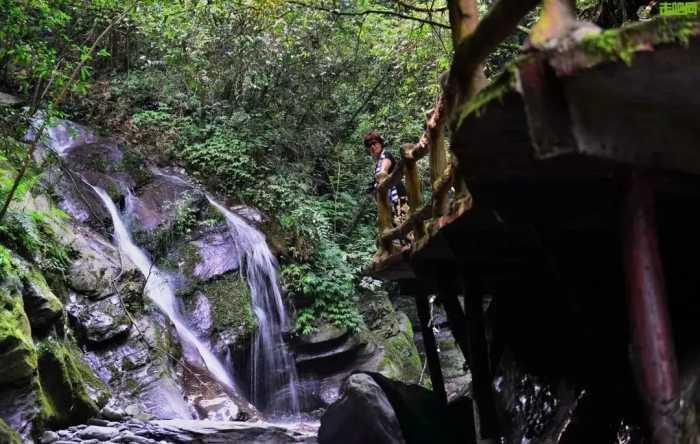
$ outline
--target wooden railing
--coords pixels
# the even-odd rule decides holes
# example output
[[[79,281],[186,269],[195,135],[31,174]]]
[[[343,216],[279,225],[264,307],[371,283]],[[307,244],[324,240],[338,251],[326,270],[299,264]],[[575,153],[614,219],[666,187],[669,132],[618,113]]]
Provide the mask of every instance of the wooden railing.
[[[400,249],[394,241],[401,238],[412,238],[413,245],[420,245],[425,238],[431,226],[430,222],[455,211],[465,211],[471,208],[472,199],[466,184],[466,178],[459,164],[459,150],[451,144],[452,156],[448,156],[444,138],[444,130],[448,127],[454,131],[459,112],[470,99],[487,84],[482,67],[487,56],[516,29],[522,18],[539,4],[538,0],[499,0],[479,23],[476,0],[448,0],[448,5],[454,50],[453,62],[448,73],[443,77],[442,92],[428,116],[426,129],[416,144],[406,144],[401,147],[401,157],[392,173],[379,177],[376,196],[378,208],[379,228],[379,241],[375,262]],[[534,49],[550,50],[568,43],[568,37],[577,26],[574,0],[544,0],[540,19],[531,30],[529,44]],[[408,218],[399,226],[393,226],[392,210],[389,198],[389,190],[403,180],[406,184],[409,209]],[[429,154],[430,175],[432,191],[431,201],[423,204],[421,185],[416,162]],[[448,201],[448,193],[454,187],[454,201]]]

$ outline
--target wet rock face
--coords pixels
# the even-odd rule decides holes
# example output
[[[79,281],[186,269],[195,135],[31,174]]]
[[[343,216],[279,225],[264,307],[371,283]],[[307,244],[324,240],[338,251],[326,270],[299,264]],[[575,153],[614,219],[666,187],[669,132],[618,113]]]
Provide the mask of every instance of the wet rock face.
[[[369,375],[358,373],[350,376],[343,385],[341,398],[330,406],[322,417],[318,438],[320,444],[401,444],[405,443],[398,420],[391,405],[382,390]]]
[[[134,239],[137,244],[145,248],[155,256],[162,256],[178,241],[193,233],[197,227],[199,220],[203,219],[208,209],[208,202],[204,194],[182,179],[176,176],[162,175],[157,174],[145,185],[137,190],[136,194],[128,197],[126,204],[127,214]]]
[[[43,177],[44,184],[54,189],[54,194],[60,197],[59,206],[70,215],[107,234],[105,226],[109,226],[109,216],[103,207],[98,196],[94,192],[81,178],[85,178],[92,184],[104,189],[116,202],[123,202],[130,189],[145,183],[148,177],[144,160],[132,152],[125,152],[116,141],[99,137],[81,125],[66,121],[58,121],[56,126],[46,129],[47,143],[41,145],[38,157],[45,157],[49,149],[53,150],[63,159],[64,165],[47,165],[47,173]]]
[[[186,299],[192,326],[197,319],[208,319],[201,326],[211,331],[211,338],[214,344],[214,349],[222,354],[231,353],[242,358],[234,360],[241,364],[247,358],[250,339],[256,325],[256,321],[251,309],[250,300],[250,292],[245,280],[238,273],[228,273],[218,278],[196,284],[194,294]],[[201,299],[202,295],[207,298],[207,302]],[[207,326],[211,322],[211,329]]]
[[[126,412],[141,419],[162,418],[166,419],[179,418],[192,418],[192,412],[184,398],[183,391],[177,373],[178,368],[171,358],[180,354],[174,337],[164,317],[154,314],[149,316],[138,313],[134,313],[136,323],[122,340],[109,342],[103,346],[88,350],[85,355],[92,368],[96,370],[98,375],[114,392],[109,406]]]
[[[192,275],[197,278],[204,281],[223,274],[230,271],[237,270],[240,266],[240,252],[236,250],[235,245],[230,238],[227,232],[214,232],[208,234],[202,238],[191,242],[197,247],[201,260],[196,265],[192,271]]]
[[[294,343],[295,358],[301,381],[299,387],[304,410],[309,411],[327,407],[338,399],[342,383],[354,370],[368,366],[372,369],[376,369],[379,352],[376,345],[357,335],[352,334],[346,330],[330,325],[323,324],[318,327],[317,331],[311,334],[299,336]]]
[[[48,141],[39,145],[39,148],[46,148],[45,144],[60,155],[64,154],[75,146],[92,143],[98,141],[98,136],[87,128],[79,124],[65,120],[57,120],[53,126],[47,126],[44,132],[44,136]],[[31,128],[26,137],[31,140],[34,136],[34,130]]]
[[[338,369],[350,369],[356,367],[361,361],[361,356],[368,344],[343,329],[327,325],[321,325],[315,334],[302,336],[296,346],[296,361],[300,371],[308,373],[313,372],[318,374],[331,373]]]
[[[140,189],[137,195],[139,205],[134,208],[134,221],[137,226],[133,227],[138,232],[140,226],[144,229],[152,229],[162,224],[171,222],[176,219],[179,203],[181,207],[202,207],[206,199],[202,193],[194,190],[192,186],[181,180],[169,176],[155,175],[151,181]]]
[[[260,422],[253,423],[222,421],[166,420],[144,422],[132,419],[126,421],[118,422],[96,419],[90,421],[92,425],[84,425],[72,427],[47,436],[42,442],[48,444],[52,443],[89,442],[96,444],[102,442],[119,443],[155,444],[164,442],[177,444],[194,443],[231,443],[236,442],[262,444],[278,444],[301,443],[312,444],[317,442],[312,428],[305,430],[296,430]]]
[[[214,326],[212,307],[210,302],[206,295],[201,292],[196,292],[194,298],[194,306],[189,316],[191,324],[200,337],[209,337],[212,333]]]
[[[117,295],[95,302],[74,302],[69,305],[67,309],[72,322],[80,336],[86,342],[92,345],[97,345],[111,341],[120,338],[124,338],[129,332],[131,328],[131,323]]]

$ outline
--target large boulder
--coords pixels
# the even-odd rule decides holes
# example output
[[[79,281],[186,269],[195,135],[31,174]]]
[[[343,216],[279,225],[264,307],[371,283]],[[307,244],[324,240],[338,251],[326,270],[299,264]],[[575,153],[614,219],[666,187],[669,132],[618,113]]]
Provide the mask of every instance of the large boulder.
[[[96,377],[90,368],[82,359],[80,351],[69,342],[61,341],[49,338],[41,342],[38,347],[38,355],[39,373],[44,417],[47,423],[52,426],[64,426],[84,422],[98,413],[109,397],[109,389],[100,379]]]
[[[23,294],[25,309],[29,317],[31,327],[36,330],[44,330],[62,317],[63,311],[63,305],[60,300],[49,287],[43,275],[35,269],[23,275]]]
[[[0,284],[0,362],[4,363],[0,373],[0,386],[11,384],[22,384],[30,379],[36,372],[37,363],[36,350],[32,340],[30,323],[25,311],[21,291],[22,287],[20,277],[14,273],[6,273]]]
[[[114,294],[114,285],[124,269],[128,264],[122,264],[118,250],[110,243],[93,231],[85,227],[76,227],[66,244],[76,252],[76,258],[71,263],[68,275],[67,274],[69,286],[74,290],[95,299],[103,298]]]
[[[68,307],[68,312],[72,322],[76,329],[80,338],[85,342],[94,345],[102,344],[117,339],[125,337],[131,328],[131,323],[117,294],[105,299],[93,302],[82,300],[79,302],[72,302]]]
[[[413,340],[413,330],[410,322],[406,315],[402,312],[398,311],[395,316],[396,322],[396,329],[393,334],[385,338],[383,345],[383,357],[378,366],[378,371],[386,377],[406,382],[417,382],[420,378],[422,367],[420,358]]]
[[[369,373],[377,385],[381,388],[392,407],[398,420],[405,440],[407,444],[419,444],[429,442],[437,442],[445,444],[453,444],[475,442],[472,403],[471,399],[462,398],[445,406],[432,391],[415,384],[407,384],[387,378],[380,373]]]
[[[433,392],[419,385],[407,384],[387,378],[378,373],[355,373],[345,381],[340,399],[330,406],[322,418],[319,433],[319,443],[356,443],[363,442],[419,444],[433,442],[444,444],[453,444],[475,442],[472,403],[470,399],[463,398],[445,407]]]
[[[84,422],[97,413],[109,396],[109,390],[94,374],[81,357],[80,351],[68,340],[59,340],[55,338],[47,338],[33,348],[33,357],[32,371],[29,376],[8,384],[0,384],[0,417],[26,441],[40,433],[45,427],[66,426]]]
[[[321,425],[318,436],[319,444],[401,444],[405,443],[398,420],[391,405],[383,391],[370,375],[359,373],[350,376],[343,385],[341,398],[329,407],[321,419]]]

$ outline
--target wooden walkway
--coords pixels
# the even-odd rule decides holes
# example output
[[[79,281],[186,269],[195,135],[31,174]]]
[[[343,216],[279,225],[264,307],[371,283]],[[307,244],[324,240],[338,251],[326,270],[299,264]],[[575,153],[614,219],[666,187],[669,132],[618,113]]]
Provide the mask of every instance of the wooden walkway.
[[[565,294],[575,299],[596,291],[610,300],[627,291],[627,298],[618,298],[621,311],[601,318],[601,328],[614,328],[621,316],[628,316],[634,327],[632,334],[640,390],[648,401],[647,416],[653,443],[675,443],[677,431],[666,405],[679,402],[678,370],[671,335],[656,223],[656,208],[660,205],[682,212],[683,205],[700,205],[700,86],[700,27],[695,19],[661,19],[607,32],[559,51],[535,51],[525,54],[464,106],[456,117],[450,145],[450,162],[435,162],[431,155],[431,168],[446,172],[442,179],[432,170],[433,200],[420,208],[415,205],[407,227],[391,228],[385,219],[378,252],[366,273],[381,280],[412,280],[418,289],[415,299],[421,316],[429,293],[436,293],[446,308],[454,336],[472,368],[474,397],[479,411],[481,438],[495,437],[499,428],[491,382],[494,372],[490,348],[486,343],[481,306],[483,293],[511,292],[524,282],[534,283],[538,277],[562,282],[545,288],[522,288],[522,296],[533,301],[533,292],[545,293],[544,309]],[[507,332],[501,336],[537,357],[529,342],[543,341],[548,334],[535,328],[521,336]],[[428,362],[436,393],[444,390],[436,352],[428,350]],[[667,227],[684,226],[676,216],[660,216],[668,239],[678,235]],[[399,250],[390,239],[411,232],[417,241]],[[532,309],[525,303],[508,299],[500,305],[513,312]],[[401,164],[410,189],[416,173]],[[435,344],[425,324],[422,329],[427,344]],[[456,303],[458,294],[466,296],[464,310]],[[411,160],[406,148],[402,161]],[[624,354],[623,347],[609,353]]]

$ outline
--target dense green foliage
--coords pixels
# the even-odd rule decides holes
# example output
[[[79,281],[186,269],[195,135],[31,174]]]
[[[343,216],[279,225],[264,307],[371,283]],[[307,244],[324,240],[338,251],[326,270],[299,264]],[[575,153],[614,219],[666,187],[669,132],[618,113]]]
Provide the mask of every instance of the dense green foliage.
[[[438,75],[448,68],[452,49],[444,1],[409,3],[416,7],[435,10],[431,14],[382,0],[360,0],[335,4],[331,10],[321,3],[295,3],[276,0],[197,0],[130,2],[107,0],[76,1],[0,0],[0,87],[23,96],[29,104],[48,106],[61,88],[67,85],[72,93],[63,109],[69,116],[121,136],[155,162],[182,164],[218,193],[263,210],[284,235],[285,253],[282,263],[282,276],[288,291],[313,302],[296,313],[300,329],[308,333],[320,318],[353,329],[360,321],[353,298],[360,283],[361,269],[369,263],[374,248],[376,212],[364,190],[371,177],[372,163],[360,141],[363,132],[379,129],[394,152],[400,143],[415,142],[423,130],[424,115],[439,92]],[[0,230],[1,235],[33,254],[44,247],[41,215],[9,215]],[[490,56],[485,71],[491,77],[518,51],[538,13],[536,9],[522,24],[522,28]],[[607,2],[578,1],[581,10],[593,19],[620,12]],[[12,108],[14,126],[9,135],[20,141],[29,116]],[[40,251],[59,269],[65,259],[59,251]],[[12,175],[0,176],[0,198],[10,186]],[[422,22],[382,13],[364,14],[369,10],[421,17]],[[181,208],[183,224],[175,229],[187,231],[188,212]],[[20,195],[32,186],[30,174],[21,185]],[[494,1],[482,0],[479,7],[484,14]],[[624,21],[635,6],[631,1],[621,16]],[[79,75],[72,84],[69,78],[78,67]],[[99,35],[103,39],[90,51]]]
[[[320,318],[353,329],[361,322],[353,300],[362,268],[370,262],[374,247],[375,208],[364,193],[373,165],[361,143],[361,134],[371,129],[380,129],[393,148],[404,142],[415,141],[422,131],[423,116],[438,93],[437,77],[449,64],[449,35],[447,31],[416,22],[375,15],[341,18],[323,11],[274,2],[248,2],[233,9],[228,2],[182,2],[174,6],[156,2],[137,9],[131,19],[136,25],[132,35],[138,51],[130,55],[129,70],[107,71],[88,96],[72,102],[74,115],[108,125],[108,130],[123,133],[152,158],[181,163],[212,188],[243,203],[256,206],[275,219],[285,238],[286,254],[282,262],[282,276],[288,291],[313,301],[298,312],[298,327],[308,333]]]
[[[48,212],[40,211],[26,206],[28,194],[37,183],[39,171],[32,170],[25,175],[20,183],[15,194],[15,199],[18,205],[11,207],[0,225],[0,241],[4,246],[0,251],[0,277],[10,266],[10,254],[8,248],[34,262],[43,270],[50,272],[63,273],[69,264],[69,252],[58,241],[49,219],[67,217],[59,209],[53,208]],[[6,136],[0,140],[0,188],[0,200],[4,200],[17,174],[15,167],[23,156],[26,150],[25,146]]]

